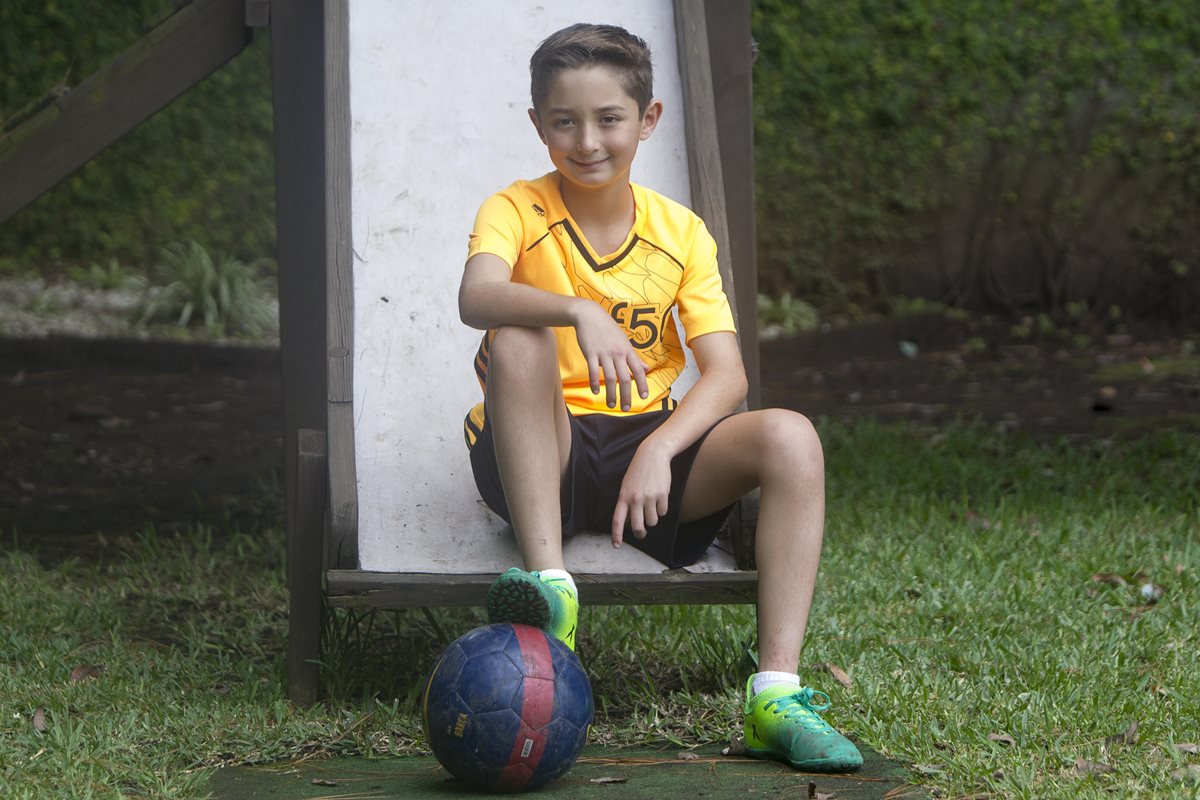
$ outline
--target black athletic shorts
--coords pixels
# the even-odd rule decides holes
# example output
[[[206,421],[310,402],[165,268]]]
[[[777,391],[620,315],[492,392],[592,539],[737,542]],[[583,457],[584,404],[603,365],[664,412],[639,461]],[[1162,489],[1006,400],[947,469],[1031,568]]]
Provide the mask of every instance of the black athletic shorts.
[[[672,411],[654,411],[630,416],[615,416],[603,414],[571,415],[571,451],[565,477],[561,486],[562,527],[564,537],[585,532],[606,534],[611,530],[612,518],[624,475],[640,443],[668,418]],[[732,509],[733,504],[709,516],[681,525],[679,519],[684,490],[696,455],[711,429],[671,461],[672,479],[667,512],[642,540],[635,537],[627,522],[623,540],[671,568],[692,565],[701,558],[714,540]],[[489,507],[507,522],[511,521],[497,467],[489,414],[485,414],[483,428],[470,452],[471,465],[479,492]]]

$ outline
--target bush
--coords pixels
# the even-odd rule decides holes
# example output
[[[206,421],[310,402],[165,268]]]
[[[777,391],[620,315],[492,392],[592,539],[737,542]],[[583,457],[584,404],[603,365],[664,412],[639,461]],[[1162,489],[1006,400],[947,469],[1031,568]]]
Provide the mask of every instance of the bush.
[[[260,336],[275,328],[276,319],[272,306],[265,300],[268,293],[255,268],[232,258],[214,258],[198,242],[172,243],[160,250],[161,260],[155,271],[157,283],[148,288],[136,312],[138,326],[166,322],[184,328],[201,322],[210,335],[219,337],[230,335]]]
[[[1194,98],[1200,95],[1200,71],[1196,71],[1200,18],[1188,0],[1064,3],[975,0],[850,0],[840,3],[796,3],[785,0],[756,0],[753,25],[760,52],[755,69],[755,121],[761,286],[771,294],[787,290],[834,310],[882,306],[889,293],[922,294],[960,305],[1006,309],[1041,308],[1060,311],[1073,301],[1101,310],[1116,302],[1133,310],[1182,317],[1200,301],[1200,239],[1193,221],[1200,217],[1200,121],[1194,113]]]
[[[263,35],[234,59],[0,226],[0,255],[35,264],[86,263],[115,256],[125,263],[140,264],[151,259],[155,242],[197,239],[247,261],[275,253],[273,149],[269,40]],[[0,52],[6,53],[0,71],[0,122],[8,119],[56,85],[75,86],[132,45],[144,32],[147,18],[167,4],[160,0],[97,4],[85,0],[17,1],[0,4]]]

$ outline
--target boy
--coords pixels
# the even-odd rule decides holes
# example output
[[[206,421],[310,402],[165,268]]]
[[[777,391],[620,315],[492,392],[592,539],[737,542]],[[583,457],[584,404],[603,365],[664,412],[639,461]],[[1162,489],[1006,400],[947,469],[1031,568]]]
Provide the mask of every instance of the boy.
[[[475,360],[485,398],[466,418],[466,435],[477,485],[488,506],[512,524],[527,570],[511,569],[495,581],[486,600],[491,621],[523,622],[545,628],[573,648],[579,600],[563,559],[562,537],[580,530],[609,530],[614,548],[628,542],[672,567],[693,563],[706,551],[736,499],[757,487],[762,491],[755,550],[759,566],[758,621],[761,669],[748,680],[744,738],[750,755],[784,761],[801,770],[843,771],[862,765],[859,750],[820,718],[828,697],[800,685],[797,667],[820,555],[824,512],[823,457],[819,439],[807,418],[786,410],[735,412],[748,389],[730,311],[717,268],[715,244],[700,219],[679,204],[629,181],[638,144],[651,136],[664,108],[652,95],[651,57],[644,41],[618,27],[579,24],[547,37],[531,58],[531,120],[556,170],[534,181],[519,181],[485,201],[475,221],[459,297],[462,322],[487,332]],[[685,364],[671,309],[676,306],[701,376],[680,402],[670,398],[670,386]]]

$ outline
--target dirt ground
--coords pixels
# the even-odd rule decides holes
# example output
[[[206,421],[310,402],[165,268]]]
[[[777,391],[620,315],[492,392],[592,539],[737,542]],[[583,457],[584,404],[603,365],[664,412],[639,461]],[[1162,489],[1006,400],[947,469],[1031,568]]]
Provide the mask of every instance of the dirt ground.
[[[149,525],[166,533],[194,523],[249,526],[282,518],[283,468],[280,362],[275,349],[53,338],[0,340],[0,546],[31,548],[48,558],[113,552]],[[1132,436],[1158,427],[1200,432],[1200,358],[1195,342],[1161,331],[1099,337],[1099,344],[1080,346],[1052,336],[1040,341],[1012,334],[1011,325],[958,322],[932,316],[887,320],[761,344],[762,403],[838,419],[912,420],[934,426],[958,419],[976,419],[1040,437]]]

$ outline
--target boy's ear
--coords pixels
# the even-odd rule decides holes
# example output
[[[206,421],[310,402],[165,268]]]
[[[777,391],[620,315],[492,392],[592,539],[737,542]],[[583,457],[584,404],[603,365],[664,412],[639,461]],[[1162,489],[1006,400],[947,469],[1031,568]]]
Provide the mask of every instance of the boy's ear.
[[[542,143],[546,145],[546,139],[542,129],[541,122],[536,110],[533,108],[529,108],[528,113],[529,117],[535,128]]]
[[[653,99],[648,105],[642,117],[641,126],[640,141],[644,141],[648,139],[654,131],[662,115],[663,109],[663,104],[661,100],[657,99]]]

